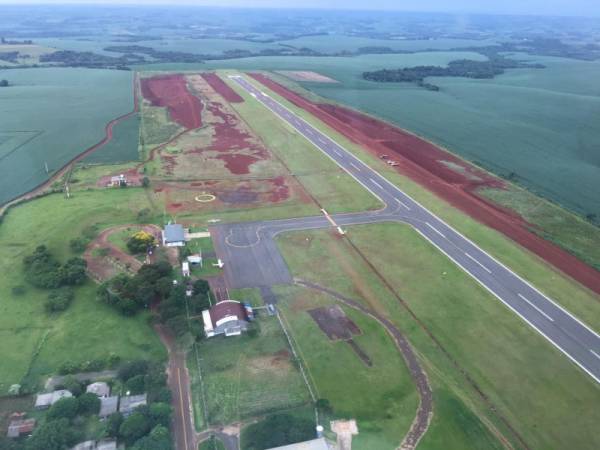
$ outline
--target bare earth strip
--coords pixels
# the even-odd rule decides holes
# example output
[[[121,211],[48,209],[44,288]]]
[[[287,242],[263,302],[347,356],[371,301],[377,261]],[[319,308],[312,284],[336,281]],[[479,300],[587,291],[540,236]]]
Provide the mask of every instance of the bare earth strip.
[[[428,430],[433,414],[433,407],[432,390],[426,374],[422,368],[409,342],[399,329],[393,325],[390,321],[355,301],[344,296],[337,292],[310,282],[295,279],[295,283],[305,287],[323,292],[333,297],[345,305],[358,311],[372,318],[382,325],[393,339],[395,344],[406,363],[419,395],[420,400],[416,415],[407,434],[405,436],[398,448],[400,450],[412,450],[416,448],[420,440]]]
[[[276,72],[289,78],[295,81],[306,82],[331,83],[338,83],[338,81],[324,75],[311,71],[276,71]]]

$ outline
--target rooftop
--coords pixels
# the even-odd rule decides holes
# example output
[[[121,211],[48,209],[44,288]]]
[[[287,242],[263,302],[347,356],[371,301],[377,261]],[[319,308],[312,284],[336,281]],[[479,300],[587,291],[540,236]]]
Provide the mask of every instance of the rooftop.
[[[313,440],[301,442],[293,444],[277,447],[269,449],[267,450],[330,450],[329,446],[324,438],[319,438]]]
[[[209,309],[210,317],[214,325],[218,325],[221,320],[227,317],[231,316],[235,317],[239,320],[246,320],[246,311],[243,305],[239,302],[232,300],[226,300],[216,304]]]
[[[99,397],[105,397],[109,395],[110,395],[110,388],[106,382],[96,382],[87,386],[86,391],[86,392],[95,394]]]
[[[113,413],[117,412],[119,397],[117,396],[113,396],[111,397],[104,397],[100,398],[101,404],[99,413],[99,417],[106,417]]]
[[[185,239],[183,226],[180,224],[169,224],[165,226],[164,232],[164,236],[165,242],[169,243],[174,242],[183,242]]]

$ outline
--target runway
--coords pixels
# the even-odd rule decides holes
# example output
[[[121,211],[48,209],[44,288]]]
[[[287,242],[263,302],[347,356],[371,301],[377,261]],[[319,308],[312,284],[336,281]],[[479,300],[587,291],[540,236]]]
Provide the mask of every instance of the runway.
[[[341,227],[352,225],[393,221],[407,223],[505,305],[600,384],[600,336],[588,326],[494,258],[330,138],[252,84],[242,76],[229,76],[273,113],[291,126],[350,175],[385,205],[380,211],[335,215],[331,218]],[[225,263],[225,275],[231,287],[255,287],[290,283],[292,279],[286,264],[274,241],[274,237],[279,233],[287,231],[326,228],[332,226],[326,216],[318,216],[280,220],[222,225],[213,228],[217,254]]]

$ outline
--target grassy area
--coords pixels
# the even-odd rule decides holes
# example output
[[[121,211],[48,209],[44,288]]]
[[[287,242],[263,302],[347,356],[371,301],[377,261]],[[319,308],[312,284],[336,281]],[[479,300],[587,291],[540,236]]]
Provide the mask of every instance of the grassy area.
[[[75,68],[29,68],[1,71],[0,78],[10,79],[13,86],[0,92],[0,102],[3,106],[0,116],[0,132],[18,130],[33,132],[26,140],[11,146],[11,152],[2,159],[3,175],[0,180],[0,203],[28,190],[46,180],[49,176],[45,169],[46,162],[51,174],[85,149],[100,141],[105,135],[105,126],[110,120],[132,110],[132,72],[110,70]]]
[[[203,374],[209,421],[210,425],[226,424],[275,411],[299,406],[309,401],[308,391],[289,353],[287,343],[276,317],[263,317],[255,322],[259,333],[254,337],[252,333],[230,338],[222,336],[204,340],[198,344],[198,352],[202,359],[201,366]]]
[[[489,448],[493,442],[492,434],[501,433],[510,440],[515,441],[460,373],[464,370],[491,400],[500,413],[504,415],[531,448],[597,448],[598,442],[592,430],[599,417],[592,413],[572,419],[572,411],[595,411],[593,405],[598,402],[600,393],[596,384],[559,352],[409,227],[398,223],[350,227],[348,235],[350,239],[387,282],[387,287],[346,240],[333,239],[327,231],[291,233],[280,237],[279,243],[294,275],[329,287],[363,302],[374,310],[388,317],[405,332],[421,358],[433,384],[436,407],[431,429],[423,441],[424,448]],[[419,321],[414,320],[398,301],[398,294]],[[310,263],[334,258],[337,264],[317,265]],[[443,350],[424,331],[433,335]]]
[[[135,167],[135,163],[126,163],[124,164],[77,164],[72,174],[70,181],[70,185],[71,189],[99,187],[97,184],[100,179],[105,176],[119,174]]]
[[[0,244],[4,250],[0,256],[0,295],[4,300],[0,306],[1,352],[8,363],[0,366],[0,393],[5,394],[11,384],[20,382],[25,378],[32,383],[53,372],[65,361],[82,362],[98,357],[104,357],[113,352],[123,358],[165,358],[164,349],[148,323],[149,315],[141,314],[133,318],[126,318],[95,300],[95,285],[90,281],[75,289],[75,299],[69,310],[58,316],[48,316],[42,307],[49,291],[31,287],[24,279],[21,260],[25,255],[31,253],[37,245],[45,244],[58,259],[63,261],[73,255],[68,247],[69,240],[80,236],[84,228],[97,223],[100,230],[109,226],[133,221],[137,210],[147,206],[142,189],[115,190],[102,191],[80,191],[66,201],[61,194],[47,196],[11,209],[0,224]],[[11,293],[13,286],[25,286],[25,293],[21,295]]]
[[[532,224],[531,231],[557,244],[598,270],[600,270],[600,228],[556,205],[545,200],[522,188],[513,185],[504,190],[496,189],[484,189],[479,191],[483,196],[503,206],[515,211]]]
[[[362,333],[352,338],[373,362],[371,368],[363,362],[346,342],[330,340],[306,311],[319,307],[332,305],[336,302],[326,295],[297,287],[280,287],[276,292],[280,300],[278,305],[307,369],[318,398],[328,399],[333,408],[332,416],[336,418],[354,418],[359,422],[360,434],[352,441],[355,448],[376,449],[394,448],[407,432],[414,417],[418,403],[418,397],[404,362],[393,342],[379,323],[351,309],[343,307],[344,312],[360,329]]]
[[[210,438],[200,443],[198,447],[198,450],[225,450],[225,447],[222,441],[214,436],[211,436]]]
[[[83,161],[85,163],[100,163],[104,164],[139,160],[138,146],[139,140],[140,115],[141,114],[137,113],[116,124],[113,128],[113,139],[96,151],[86,157]]]

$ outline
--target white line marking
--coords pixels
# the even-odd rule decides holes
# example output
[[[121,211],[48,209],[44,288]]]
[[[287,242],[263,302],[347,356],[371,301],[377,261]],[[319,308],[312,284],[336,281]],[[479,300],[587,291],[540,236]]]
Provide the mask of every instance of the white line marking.
[[[358,171],[360,171],[360,168],[356,165],[354,163],[350,162],[350,165],[355,169]]]
[[[537,306],[525,297],[522,294],[518,293],[518,296],[523,300],[526,302],[535,309],[541,314],[549,320],[553,322],[554,320],[542,310]]]
[[[336,149],[332,150],[339,156],[342,156],[342,154]]]
[[[489,273],[491,274],[492,273],[490,269],[489,269],[476,259],[472,256],[469,253],[465,252],[465,255]]]
[[[446,238],[446,236],[436,228],[428,222],[425,222],[426,225],[438,234],[444,238]]]
[[[589,350],[596,358],[600,359],[600,355],[593,350],[591,349]]]
[[[370,181],[379,188],[383,190],[383,187],[381,185],[371,178],[370,177]]]
[[[406,204],[399,199],[397,198],[394,199],[401,205],[408,210],[412,209]]]

